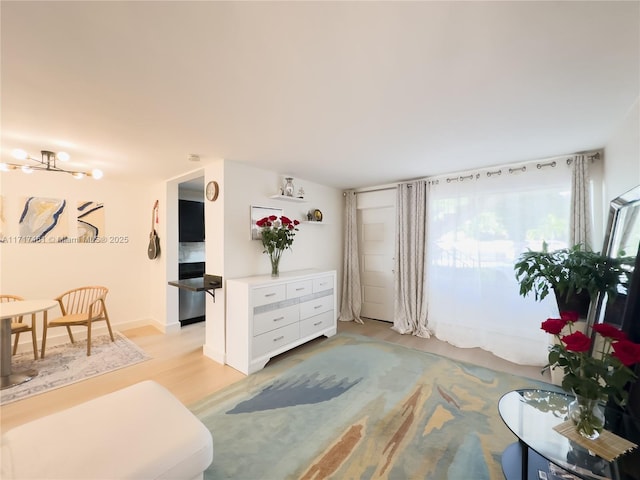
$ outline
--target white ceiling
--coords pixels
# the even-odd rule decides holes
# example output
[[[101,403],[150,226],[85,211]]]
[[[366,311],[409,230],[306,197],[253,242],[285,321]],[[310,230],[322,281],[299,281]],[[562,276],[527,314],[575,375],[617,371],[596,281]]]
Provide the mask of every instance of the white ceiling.
[[[104,169],[105,177],[166,179],[197,168],[187,155],[198,154],[202,164],[222,157],[339,188],[370,186],[472,168],[535,159],[603,147],[640,95],[639,2],[280,2],[1,2],[2,160],[9,161],[8,152],[19,146],[37,155],[40,149],[67,150],[81,167]]]

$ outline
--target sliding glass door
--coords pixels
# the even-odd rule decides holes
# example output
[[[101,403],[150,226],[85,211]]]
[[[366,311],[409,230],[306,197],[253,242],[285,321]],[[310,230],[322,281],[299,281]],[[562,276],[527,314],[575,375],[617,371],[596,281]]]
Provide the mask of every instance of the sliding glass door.
[[[460,347],[480,347],[516,363],[545,365],[548,338],[540,329],[540,322],[559,313],[552,294],[542,302],[519,296],[519,286],[515,278],[513,266],[519,254],[527,249],[540,249],[544,239],[551,249],[567,247],[570,200],[570,170],[564,165],[535,167],[480,171],[466,177],[443,177],[432,183],[429,201],[428,240],[428,289],[429,293],[428,324],[438,338]]]

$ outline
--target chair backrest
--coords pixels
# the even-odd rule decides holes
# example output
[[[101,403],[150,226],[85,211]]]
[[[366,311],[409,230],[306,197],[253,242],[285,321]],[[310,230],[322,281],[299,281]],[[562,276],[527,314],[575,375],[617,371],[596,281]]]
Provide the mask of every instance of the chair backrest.
[[[0,303],[5,303],[15,301],[20,301],[25,299],[19,296],[6,294],[0,294]]]
[[[0,303],[6,303],[16,301],[20,301],[24,300],[24,298],[19,296],[6,294],[0,294]],[[20,323],[22,323],[23,318],[22,314],[21,316],[15,317],[11,320]]]
[[[60,305],[63,315],[88,313],[91,305],[93,304],[92,317],[102,316],[104,312],[104,302],[93,303],[102,298],[103,302],[108,292],[108,288],[101,286],[87,286],[70,290],[60,295],[57,299]]]

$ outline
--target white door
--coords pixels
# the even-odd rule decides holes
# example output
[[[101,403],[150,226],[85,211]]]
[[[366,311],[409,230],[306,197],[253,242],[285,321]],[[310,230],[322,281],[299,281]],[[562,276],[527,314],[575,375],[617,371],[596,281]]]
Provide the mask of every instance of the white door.
[[[362,316],[370,318],[393,322],[394,280],[393,274],[394,262],[395,234],[395,206],[386,206],[384,207],[358,209],[358,228],[362,298]]]

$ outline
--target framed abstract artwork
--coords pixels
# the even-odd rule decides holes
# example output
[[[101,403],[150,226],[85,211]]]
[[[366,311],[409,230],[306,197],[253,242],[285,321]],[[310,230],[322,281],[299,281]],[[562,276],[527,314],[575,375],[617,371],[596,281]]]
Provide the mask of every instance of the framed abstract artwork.
[[[19,238],[21,243],[58,243],[68,241],[68,229],[66,209],[67,203],[65,199],[60,199],[37,197],[28,197],[24,202],[23,208],[19,221]]]
[[[77,205],[77,237],[79,243],[95,243],[99,236],[104,236],[104,207],[103,203],[92,201],[80,201]]]
[[[255,223],[261,219],[273,215],[280,217],[283,213],[283,208],[277,208],[257,206],[251,206],[250,216],[251,226],[250,224],[251,232],[251,240],[261,240],[261,232]]]

